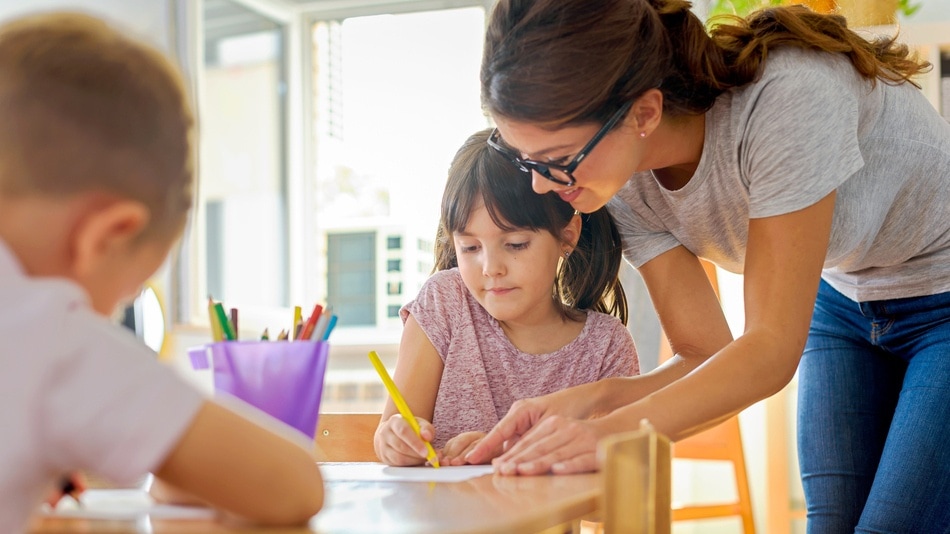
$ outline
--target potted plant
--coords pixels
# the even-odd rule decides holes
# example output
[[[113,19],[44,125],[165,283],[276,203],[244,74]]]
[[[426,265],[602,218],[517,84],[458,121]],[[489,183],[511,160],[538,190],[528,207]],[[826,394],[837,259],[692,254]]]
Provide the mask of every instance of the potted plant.
[[[744,16],[753,11],[761,8],[779,5],[787,5],[795,3],[801,3],[818,12],[827,13],[837,13],[843,15],[848,21],[850,27],[860,27],[891,24],[896,22],[898,13],[906,17],[913,15],[921,6],[921,1],[905,0],[749,0],[711,0],[709,12],[709,17],[727,14]]]

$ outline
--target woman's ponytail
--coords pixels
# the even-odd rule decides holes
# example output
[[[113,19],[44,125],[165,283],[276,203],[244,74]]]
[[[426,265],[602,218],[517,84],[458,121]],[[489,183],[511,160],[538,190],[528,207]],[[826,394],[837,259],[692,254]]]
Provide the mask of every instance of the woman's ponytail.
[[[722,51],[725,61],[734,73],[738,83],[746,83],[754,80],[770,49],[782,46],[845,54],[859,73],[865,78],[874,82],[879,79],[895,84],[909,82],[917,86],[911,77],[928,70],[931,66],[912,57],[907,46],[896,41],[897,37],[880,37],[869,41],[848,28],[845,18],[838,15],[820,14],[800,5],[761,9],[753,13],[747,18],[729,17],[729,23],[714,25],[711,31],[711,38]]]

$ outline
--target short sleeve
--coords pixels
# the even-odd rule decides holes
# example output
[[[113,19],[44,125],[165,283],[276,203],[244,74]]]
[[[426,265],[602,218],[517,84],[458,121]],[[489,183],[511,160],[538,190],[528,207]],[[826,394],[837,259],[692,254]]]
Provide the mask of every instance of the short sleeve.
[[[155,354],[130,333],[99,318],[72,322],[64,328],[74,331],[62,337],[75,345],[67,362],[50,379],[44,404],[51,423],[47,427],[48,450],[60,458],[51,462],[69,468],[79,466],[121,483],[131,482],[159,466],[182,437],[205,400],[205,396],[182,380],[171,368],[158,362]],[[81,310],[80,314],[92,315]]]
[[[812,205],[829,194],[864,165],[858,139],[858,124],[859,118],[857,96],[840,85],[831,71],[837,63],[814,60],[800,63],[798,68],[782,70],[772,77],[767,77],[750,87],[750,105],[745,108],[745,116],[740,117],[740,169],[749,186],[749,218],[761,218],[793,212]]]
[[[400,315],[404,323],[411,313],[444,362],[451,342],[453,325],[461,324],[466,289],[457,268],[435,272],[423,285],[416,298],[401,308]]]
[[[650,260],[680,245],[677,239],[665,226],[660,218],[651,208],[642,193],[632,186],[633,180],[642,179],[652,180],[654,178],[637,176],[622,188],[607,204],[607,208],[614,220],[621,237],[624,258],[637,269]]]
[[[639,360],[634,341],[630,333],[620,320],[612,316],[605,315],[603,324],[599,327],[605,336],[610,339],[603,360],[603,364],[598,379],[617,377],[634,376],[640,373]]]

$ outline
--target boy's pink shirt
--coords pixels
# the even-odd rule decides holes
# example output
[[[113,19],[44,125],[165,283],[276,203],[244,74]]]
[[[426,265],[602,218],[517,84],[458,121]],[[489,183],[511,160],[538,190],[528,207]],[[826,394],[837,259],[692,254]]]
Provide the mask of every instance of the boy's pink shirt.
[[[457,268],[434,273],[426,282],[417,297],[400,310],[403,322],[411,313],[443,359],[444,367],[432,422],[438,432],[433,446],[442,448],[447,440],[464,431],[489,431],[507,411],[515,400],[537,396],[605,378],[639,374],[639,364],[633,339],[619,319],[602,313],[588,312],[586,324],[577,338],[553,353],[539,355],[524,353],[511,344],[498,323],[475,299],[465,287]]]

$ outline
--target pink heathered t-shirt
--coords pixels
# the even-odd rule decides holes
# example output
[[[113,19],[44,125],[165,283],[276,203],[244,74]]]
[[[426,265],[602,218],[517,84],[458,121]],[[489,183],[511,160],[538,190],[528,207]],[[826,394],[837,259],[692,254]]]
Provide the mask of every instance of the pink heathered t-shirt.
[[[614,316],[591,311],[581,332],[574,340],[553,353],[539,355],[522,352],[510,342],[495,319],[478,303],[465,286],[457,268],[436,272],[426,281],[416,298],[399,310],[403,321],[412,314],[445,363],[434,411],[433,423],[438,433],[432,445],[440,449],[452,437],[467,431],[489,431],[518,399],[534,397],[604,378],[639,374],[639,363],[633,339],[623,324]]]

